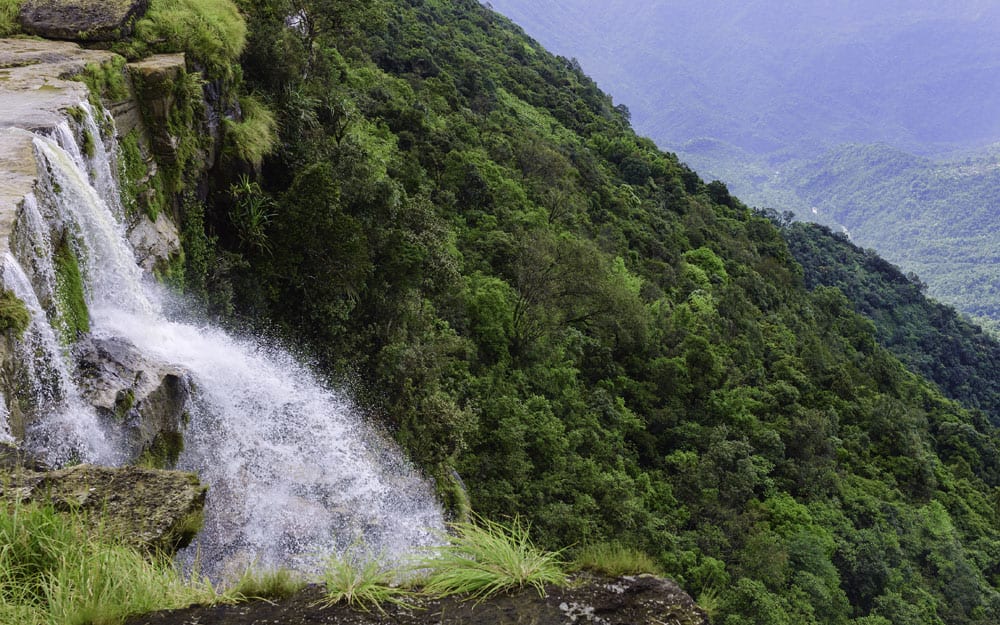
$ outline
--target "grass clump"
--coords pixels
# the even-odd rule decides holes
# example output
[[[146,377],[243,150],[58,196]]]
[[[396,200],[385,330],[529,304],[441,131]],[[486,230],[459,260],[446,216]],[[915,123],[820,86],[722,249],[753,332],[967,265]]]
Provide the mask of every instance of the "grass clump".
[[[260,570],[248,567],[239,579],[226,591],[226,595],[232,597],[238,601],[259,599],[272,600],[277,600],[289,598],[304,588],[307,582],[300,576],[291,570],[282,568],[270,570]]]
[[[603,574],[614,577],[647,573],[652,574],[661,574],[660,569],[647,553],[613,542],[590,545],[578,550],[568,568],[574,570],[584,570]]]
[[[384,614],[384,605],[388,603],[407,605],[406,598],[414,593],[400,585],[397,571],[385,568],[377,558],[369,557],[365,558],[356,552],[342,556],[332,555],[327,560],[323,575],[323,579],[326,589],[326,598],[319,604],[326,607],[342,603],[367,612],[374,609]]]
[[[257,98],[248,95],[240,98],[240,105],[242,112],[242,121],[238,122],[227,120],[226,125],[227,148],[231,151],[232,155],[251,164],[259,169],[265,156],[273,152],[278,143],[278,125],[273,113]]]
[[[423,592],[434,597],[462,594],[481,600],[494,595],[533,587],[542,595],[547,584],[564,585],[567,579],[558,553],[544,552],[536,548],[530,540],[527,528],[517,518],[508,526],[484,519],[452,524],[454,534],[444,535],[445,543],[440,546],[429,548],[429,556],[416,562],[413,568],[429,570],[423,585]]]
[[[151,559],[132,548],[117,543],[112,537],[88,532],[80,517],[58,513],[51,507],[32,504],[20,504],[9,507],[0,507],[0,622],[28,625],[80,624],[87,623],[114,625],[123,622],[127,616],[157,610],[183,607],[193,603],[217,601],[217,595],[209,582],[202,580],[185,580],[168,560],[157,558]]]
[[[24,0],[0,0],[0,37],[7,37],[16,34],[20,32],[20,25],[18,19],[19,13]]]

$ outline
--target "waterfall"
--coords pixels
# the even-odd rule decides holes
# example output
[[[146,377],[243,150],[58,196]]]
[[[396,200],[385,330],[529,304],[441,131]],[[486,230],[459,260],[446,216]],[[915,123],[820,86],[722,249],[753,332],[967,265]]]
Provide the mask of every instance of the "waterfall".
[[[185,369],[193,388],[178,468],[193,471],[209,486],[204,529],[182,557],[217,579],[249,565],[315,570],[324,556],[362,543],[372,552],[393,561],[417,546],[429,544],[444,520],[431,488],[391,442],[367,424],[343,395],[321,384],[315,375],[286,352],[254,338],[236,337],[210,325],[168,319],[162,288],[144,278],[124,237],[115,171],[113,142],[103,143],[92,109],[83,102],[78,115],[33,140],[41,174],[35,195],[24,198],[11,248],[3,264],[3,284],[25,302],[32,320],[19,346],[29,401],[42,417],[25,437],[25,444],[57,464],[78,460],[107,463],[122,462],[122,451],[112,449],[93,408],[87,406],[75,384],[73,359],[52,325],[61,315],[53,248],[68,244],[79,261],[85,299],[90,312],[90,333],[94,339],[126,339],[147,357]]]
[[[72,364],[68,355],[61,346],[29,279],[14,256],[6,254],[3,264],[3,282],[27,307],[31,320],[24,335],[17,345],[20,368],[17,384],[29,411],[38,417],[25,433],[25,446],[41,456],[50,464],[61,465],[71,462],[117,463],[121,458],[111,448],[98,421],[96,411],[83,400],[71,376]]]

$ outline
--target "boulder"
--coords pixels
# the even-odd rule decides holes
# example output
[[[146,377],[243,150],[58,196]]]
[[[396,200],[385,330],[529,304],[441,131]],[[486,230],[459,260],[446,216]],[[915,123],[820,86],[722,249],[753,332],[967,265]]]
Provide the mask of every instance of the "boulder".
[[[536,625],[709,625],[705,614],[673,581],[649,575],[614,578],[579,577],[570,588],[548,588],[546,597],[542,597],[533,589],[491,598],[480,602],[449,598],[442,600],[420,601],[411,609],[390,605],[384,606],[385,614],[355,610],[343,605],[324,608],[317,605],[322,599],[322,588],[311,587],[291,598],[276,603],[260,602],[231,606],[198,607],[162,612],[129,619],[126,625],[262,625],[272,623],[287,625],[372,625],[390,623],[401,625],[510,625],[525,623]]]
[[[144,355],[123,338],[93,338],[79,342],[74,349],[78,367],[78,380],[83,395],[96,409],[107,425],[109,431],[131,462],[141,458],[160,467],[171,467],[182,447],[182,434],[187,418],[186,410],[191,386],[188,373],[182,368],[166,363],[158,362]]]
[[[46,38],[79,41],[113,41],[126,38],[132,33],[135,24],[148,10],[149,0],[27,0],[22,6],[19,16],[19,22],[25,32]]]
[[[203,507],[207,488],[201,485],[195,475],[189,473],[132,467],[113,468],[89,465],[78,465],[69,468],[43,472],[21,469],[5,473],[0,480],[0,498],[10,501],[50,503],[58,510],[81,513],[90,526],[129,545],[149,551],[171,553],[188,544],[201,527]]]

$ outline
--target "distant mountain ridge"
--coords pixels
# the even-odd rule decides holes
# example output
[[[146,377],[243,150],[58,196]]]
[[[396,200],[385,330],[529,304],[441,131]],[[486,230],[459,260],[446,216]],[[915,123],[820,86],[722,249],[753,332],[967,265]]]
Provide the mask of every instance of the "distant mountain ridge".
[[[1000,90],[1000,11],[994,3],[975,1],[951,3],[944,9],[935,2],[797,3],[793,9],[775,0],[754,0],[736,5],[720,0],[694,3],[676,0],[640,3],[626,0],[496,0],[490,3],[555,52],[580,59],[583,68],[631,109],[636,127],[670,149],[701,136],[711,136],[756,153],[777,151],[787,147],[885,141],[902,148],[924,152],[963,146],[985,145],[1000,138]]]

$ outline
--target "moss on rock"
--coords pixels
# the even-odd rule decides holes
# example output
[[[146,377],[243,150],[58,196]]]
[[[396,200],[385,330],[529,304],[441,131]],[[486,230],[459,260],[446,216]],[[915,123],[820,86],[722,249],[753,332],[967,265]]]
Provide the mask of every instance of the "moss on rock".
[[[31,320],[29,311],[24,303],[12,292],[8,290],[3,290],[0,294],[0,331],[4,332],[11,331],[18,337],[21,337],[29,325]]]
[[[184,447],[183,435],[179,432],[173,431],[161,431],[155,438],[148,448],[141,453],[136,464],[145,467],[159,469],[168,469],[174,467]]]
[[[54,255],[56,278],[56,296],[58,316],[57,325],[63,343],[68,345],[76,341],[79,335],[89,333],[89,313],[84,295],[83,282],[77,257],[65,236],[55,248]]]

